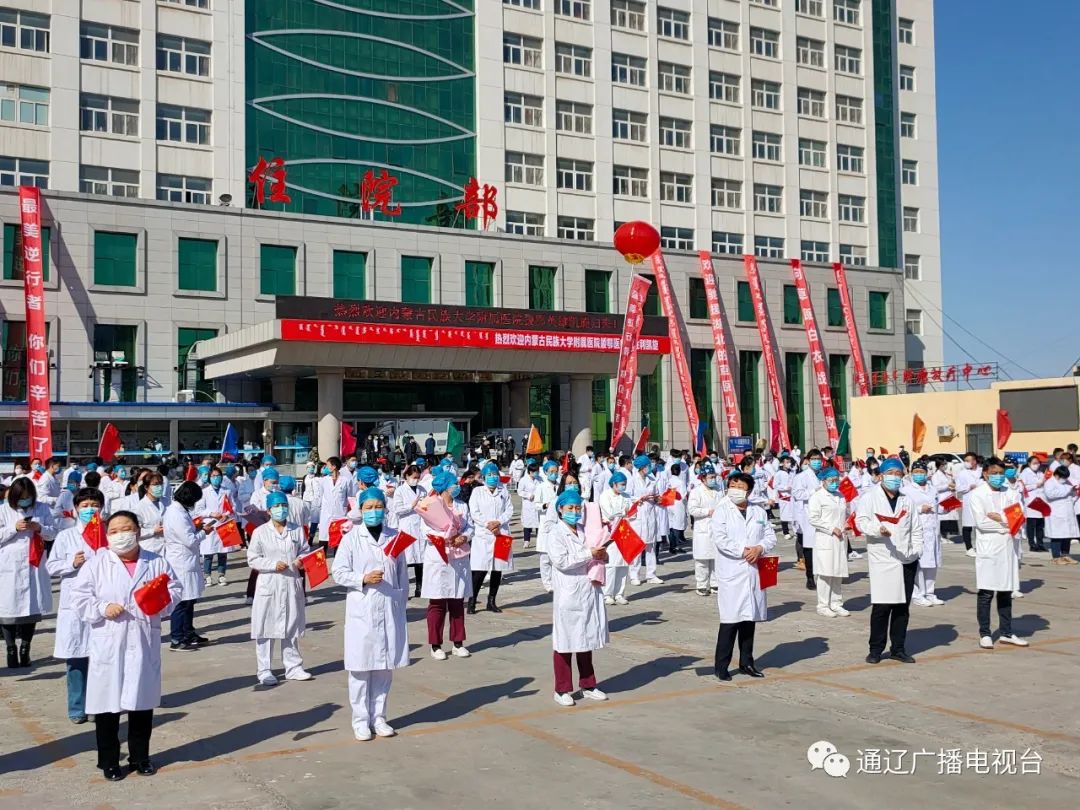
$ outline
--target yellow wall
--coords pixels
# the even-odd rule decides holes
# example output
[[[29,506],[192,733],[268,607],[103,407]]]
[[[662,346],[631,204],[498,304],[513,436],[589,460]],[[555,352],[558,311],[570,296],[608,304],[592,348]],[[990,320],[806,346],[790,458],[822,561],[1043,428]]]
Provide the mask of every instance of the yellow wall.
[[[994,434],[994,449],[997,450],[996,414],[999,407],[999,392],[1006,389],[1033,388],[1069,385],[1080,386],[1080,378],[1068,378],[1000,382],[985,390],[956,391],[859,397],[853,397],[850,402],[851,440],[852,455],[859,457],[867,447],[884,448],[893,453],[902,443],[910,452],[913,448],[912,431],[913,418],[916,413],[926,423],[926,436],[922,449],[924,453],[950,452],[962,455],[967,449],[966,430],[967,424],[991,424]],[[1057,431],[1053,432],[1014,432],[1002,451],[1049,451],[1080,439],[1076,432]],[[938,439],[938,426],[952,426],[955,435],[950,439]]]

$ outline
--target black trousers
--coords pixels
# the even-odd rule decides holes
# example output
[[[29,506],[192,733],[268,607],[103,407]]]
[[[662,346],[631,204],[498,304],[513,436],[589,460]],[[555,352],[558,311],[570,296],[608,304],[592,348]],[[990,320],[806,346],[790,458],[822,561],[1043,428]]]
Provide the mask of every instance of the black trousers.
[[[890,652],[895,653],[906,653],[906,637],[909,619],[909,609],[919,562],[917,560],[902,565],[905,596],[905,602],[898,604],[873,604],[871,609],[869,649],[871,654],[881,655],[884,651],[887,638],[891,641]]]
[[[753,646],[756,622],[750,621],[742,621],[735,623],[720,623],[718,633],[714,661],[715,673],[719,674],[727,671],[731,661],[736,640],[738,639],[740,657],[739,666],[754,666]]]
[[[970,550],[972,547],[972,527],[962,527],[962,535],[963,541],[967,550]]]
[[[501,582],[502,571],[491,571],[488,602],[494,602],[496,598]],[[472,573],[473,595],[472,600],[476,602],[481,587],[488,572],[474,570]]]
[[[1012,593],[1008,591],[995,591],[980,589],[977,596],[977,614],[980,636],[991,636],[990,617],[990,605],[996,594],[1000,636],[1009,636],[1013,635],[1012,624]]]
[[[806,580],[808,585],[811,586],[816,587],[813,569],[813,549],[804,547],[803,550],[803,557],[805,565]]]
[[[523,541],[525,545],[529,544],[531,540],[533,529],[524,526],[523,531]]]
[[[117,713],[100,713],[95,715],[96,736],[98,755],[98,768],[119,767],[120,757],[119,725],[121,715]],[[128,711],[128,740],[129,762],[135,764],[149,759],[149,746],[152,730],[153,710]]]
[[[413,570],[415,579],[415,596],[419,597],[421,593],[423,577],[423,564],[413,564],[409,566]]]
[[[804,549],[802,535],[801,533],[797,533],[795,547],[796,551],[797,559],[800,560],[804,559]]]
[[[1035,518],[1030,517],[1026,519],[1025,530],[1029,544],[1029,548],[1033,549],[1044,545],[1045,518],[1041,517]]]
[[[36,623],[26,623],[24,624],[0,625],[0,629],[7,648],[16,648],[16,640],[21,641],[25,645],[29,645],[34,636],[36,628]]]

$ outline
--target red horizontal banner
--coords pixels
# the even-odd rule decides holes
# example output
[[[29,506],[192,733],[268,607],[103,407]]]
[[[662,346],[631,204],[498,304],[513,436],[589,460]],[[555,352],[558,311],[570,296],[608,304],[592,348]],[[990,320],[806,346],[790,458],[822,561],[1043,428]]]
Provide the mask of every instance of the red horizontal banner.
[[[591,352],[617,354],[620,350],[621,336],[617,335],[537,331],[474,329],[451,327],[427,327],[290,319],[281,319],[281,339],[287,341],[329,342],[334,343],[368,343],[388,345],[456,348],[503,349]],[[666,354],[670,352],[670,338],[643,336],[637,340],[637,351],[650,354]]]

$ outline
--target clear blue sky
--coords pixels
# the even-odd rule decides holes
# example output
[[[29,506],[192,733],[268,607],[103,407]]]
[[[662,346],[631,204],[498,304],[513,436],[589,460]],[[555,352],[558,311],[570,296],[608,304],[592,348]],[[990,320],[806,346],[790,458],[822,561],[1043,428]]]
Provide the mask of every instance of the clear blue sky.
[[[1075,40],[1080,27],[1080,3],[1076,0],[1038,0],[1029,4],[1006,0],[936,0],[937,96],[944,312],[989,344],[1038,376],[1059,376],[1080,354],[1080,261],[1076,260],[1080,245],[1080,57]],[[1006,362],[946,319],[943,326],[978,360]],[[967,357],[947,338],[944,351],[948,362],[960,362]],[[1003,367],[1014,379],[1031,376],[1013,365]]]

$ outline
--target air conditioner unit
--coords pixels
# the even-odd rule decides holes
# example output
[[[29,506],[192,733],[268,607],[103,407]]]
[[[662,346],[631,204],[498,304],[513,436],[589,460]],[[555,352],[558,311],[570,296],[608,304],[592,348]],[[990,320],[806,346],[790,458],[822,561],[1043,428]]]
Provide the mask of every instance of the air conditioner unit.
[[[180,403],[188,403],[196,401],[196,395],[194,390],[190,389],[184,389],[176,391],[176,401]]]
[[[937,435],[939,439],[951,439],[956,435],[953,427],[948,425],[941,425],[937,427]]]

